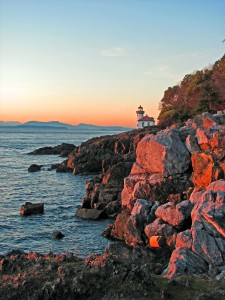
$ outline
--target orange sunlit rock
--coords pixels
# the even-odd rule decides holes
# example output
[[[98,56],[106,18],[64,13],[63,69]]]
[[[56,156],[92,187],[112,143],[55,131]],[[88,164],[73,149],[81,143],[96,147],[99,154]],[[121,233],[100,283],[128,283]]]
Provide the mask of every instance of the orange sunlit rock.
[[[194,183],[196,187],[205,187],[212,182],[213,166],[214,160],[211,154],[208,154],[200,152],[195,152],[191,157],[193,169],[194,171],[192,177],[193,183]]]
[[[166,240],[165,239],[164,237],[160,236],[152,236],[151,238],[150,236],[149,243],[150,247],[153,248],[160,248],[164,245]]]

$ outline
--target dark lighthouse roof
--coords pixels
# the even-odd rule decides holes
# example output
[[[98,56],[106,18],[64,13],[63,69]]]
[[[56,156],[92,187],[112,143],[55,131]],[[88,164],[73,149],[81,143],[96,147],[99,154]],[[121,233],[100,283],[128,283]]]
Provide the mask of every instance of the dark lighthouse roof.
[[[154,121],[154,118],[152,117],[150,117],[146,115],[147,116],[145,116],[142,118],[138,120],[138,122],[143,121]]]

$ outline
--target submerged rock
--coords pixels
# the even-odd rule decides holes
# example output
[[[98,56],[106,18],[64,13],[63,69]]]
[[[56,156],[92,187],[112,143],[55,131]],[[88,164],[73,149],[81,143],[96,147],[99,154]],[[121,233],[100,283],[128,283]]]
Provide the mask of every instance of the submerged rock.
[[[61,239],[64,237],[64,233],[63,235],[61,231],[55,231],[52,233],[52,237],[55,239]]]
[[[36,172],[41,170],[42,166],[42,165],[33,164],[29,166],[28,171],[29,172]]]

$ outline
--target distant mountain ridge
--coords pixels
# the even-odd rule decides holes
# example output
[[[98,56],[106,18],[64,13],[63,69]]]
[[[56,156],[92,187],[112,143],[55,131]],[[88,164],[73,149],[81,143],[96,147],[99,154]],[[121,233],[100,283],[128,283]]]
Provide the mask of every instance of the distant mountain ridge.
[[[134,129],[134,128],[118,126],[102,126],[89,124],[81,123],[77,125],[73,125],[56,121],[43,122],[39,121],[29,121],[25,123],[15,122],[6,122],[0,121],[0,126],[2,127],[6,127],[11,126],[9,127],[24,128],[31,128],[38,129],[36,128],[47,129],[60,129],[81,130],[104,130],[108,131],[113,130],[113,131],[130,130]]]
[[[6,121],[0,121],[0,126],[17,126],[22,124],[23,123],[10,121],[4,122]]]

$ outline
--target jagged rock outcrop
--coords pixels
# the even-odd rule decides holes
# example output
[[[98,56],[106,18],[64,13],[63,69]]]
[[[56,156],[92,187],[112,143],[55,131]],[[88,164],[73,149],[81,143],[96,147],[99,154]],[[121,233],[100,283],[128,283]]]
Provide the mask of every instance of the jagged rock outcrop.
[[[223,265],[224,267],[225,259],[225,185],[225,180],[220,180],[210,184],[194,206],[191,214],[192,224],[190,230],[187,230],[178,234],[176,242],[176,249],[172,254],[167,272],[164,275],[169,278],[180,273],[181,274],[192,274],[196,271],[191,269],[194,264],[191,257],[187,255],[181,255],[179,249],[181,249],[193,257],[198,257],[199,262],[203,261],[207,267],[207,270],[212,267],[217,274]],[[182,273],[181,270],[177,271],[177,267],[179,269],[180,264],[187,264],[190,268]]]
[[[117,216],[114,224],[107,229],[107,236],[125,241],[127,245],[134,248],[137,246],[153,248],[162,251],[168,257],[172,254],[168,267],[164,273],[165,277],[171,278],[181,274],[193,274],[203,272],[216,275],[222,272],[222,268],[225,263],[225,143],[225,112],[214,115],[205,112],[192,120],[188,120],[184,127],[170,128],[159,132],[154,128],[156,134],[149,133],[148,129],[92,139],[83,144],[75,150],[61,166],[71,170],[76,174],[95,173],[99,174],[86,183],[86,196],[82,202],[82,207],[78,212],[82,212],[85,219],[89,213],[102,213],[107,216],[113,216],[120,212]]]
[[[146,135],[139,143],[136,150],[136,161],[133,165],[129,176],[124,179],[124,187],[121,195],[123,210],[117,217],[115,223],[111,228],[111,235],[116,238],[123,239],[128,245],[133,246],[137,244],[149,245],[153,247],[160,247],[166,252],[175,251],[172,257],[165,276],[169,278],[179,274],[192,274],[198,272],[198,268],[193,265],[199,257],[199,273],[210,269],[220,270],[225,261],[225,183],[224,179],[225,153],[225,132],[224,117],[204,113],[193,120],[189,120],[184,127],[178,129],[170,128],[159,132],[155,135]],[[132,212],[139,200],[146,201],[146,212],[134,216]],[[151,212],[151,207],[157,202],[157,208]],[[178,259],[183,259],[182,264]]]
[[[86,200],[90,198],[89,205],[87,201],[83,201],[82,208],[102,210],[110,217],[114,217],[121,209],[121,192],[123,188],[123,181],[125,177],[129,175],[130,171],[135,160],[135,150],[140,140],[149,132],[156,133],[160,129],[156,127],[147,128],[140,130],[135,130],[110,136],[105,136],[94,138],[83,143],[71,153],[69,154],[68,159],[60,166],[73,171],[74,174],[98,174],[86,183]],[[79,217],[85,217],[84,210],[83,210]]]
[[[140,142],[137,147],[136,152],[137,159],[132,168],[130,175],[124,181],[124,188],[122,192],[122,206],[131,210],[137,198],[149,199],[152,201],[159,201],[165,203],[168,197],[173,194],[179,194],[182,199],[182,193],[188,189],[192,184],[190,177],[191,174],[189,170],[191,166],[190,154],[182,141],[178,129],[167,129],[157,133],[156,135],[146,135]]]
[[[203,273],[207,271],[207,265],[203,259],[187,248],[185,247],[178,247],[173,252],[170,259],[170,263],[168,268],[165,273],[166,278],[171,278],[178,275],[191,274],[199,274]]]
[[[75,145],[66,143],[62,143],[62,144],[57,146],[51,147],[52,146],[47,147],[43,147],[35,150],[29,153],[29,154],[34,155],[59,155],[62,157],[66,157],[73,151],[77,148]]]

